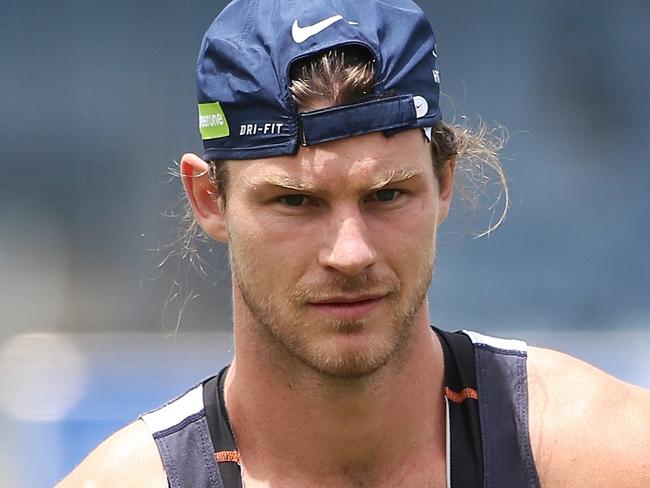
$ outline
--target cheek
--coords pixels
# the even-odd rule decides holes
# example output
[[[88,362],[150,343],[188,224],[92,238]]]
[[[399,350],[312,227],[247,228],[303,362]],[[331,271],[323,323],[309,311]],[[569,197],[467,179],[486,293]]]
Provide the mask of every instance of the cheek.
[[[392,215],[388,218],[376,219],[372,222],[372,233],[377,244],[389,255],[393,255],[400,260],[412,261],[416,264],[434,252],[437,232],[437,225],[436,220],[437,206],[435,201],[431,199],[423,199],[414,205],[410,205]]]
[[[318,230],[309,225],[289,225],[283,219],[273,218],[262,218],[252,212],[232,214],[227,220],[230,250],[236,265],[241,269],[245,269],[256,275],[272,275],[272,279],[294,279],[304,273],[310,262],[315,260],[317,244],[315,237],[319,235]]]

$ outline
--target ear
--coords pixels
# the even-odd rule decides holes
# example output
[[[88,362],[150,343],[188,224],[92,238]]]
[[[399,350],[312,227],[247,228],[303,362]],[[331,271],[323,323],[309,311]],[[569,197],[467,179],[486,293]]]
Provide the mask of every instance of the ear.
[[[439,179],[438,212],[437,219],[438,217],[438,225],[441,225],[445,220],[448,214],[452,199],[453,193],[453,186],[456,163],[456,161],[452,159],[444,168],[440,170]]]
[[[207,235],[218,241],[227,242],[228,236],[225,224],[224,205],[216,187],[211,182],[209,176],[209,164],[196,155],[187,153],[181,158],[180,167],[183,185],[195,217],[200,226]]]

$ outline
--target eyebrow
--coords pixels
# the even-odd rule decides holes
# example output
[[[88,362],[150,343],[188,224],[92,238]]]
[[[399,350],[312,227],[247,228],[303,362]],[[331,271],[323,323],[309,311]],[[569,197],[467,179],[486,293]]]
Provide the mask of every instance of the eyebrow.
[[[245,183],[251,187],[256,189],[263,186],[275,186],[300,192],[306,192],[313,193],[317,191],[316,186],[312,184],[298,181],[286,175],[266,174],[247,178],[245,179]]]
[[[377,190],[395,184],[401,183],[410,180],[423,174],[425,171],[419,170],[397,169],[399,170],[391,170],[384,175],[380,175],[370,187],[369,190]]]
[[[265,174],[246,178],[245,183],[253,188],[258,188],[264,186],[275,186],[300,192],[309,193],[316,193],[322,190],[312,183],[299,181],[287,175],[269,174]],[[421,175],[425,172],[421,170],[405,169],[395,169],[379,175],[375,178],[367,189],[369,191],[375,191],[386,187],[390,185],[401,183],[412,179]]]

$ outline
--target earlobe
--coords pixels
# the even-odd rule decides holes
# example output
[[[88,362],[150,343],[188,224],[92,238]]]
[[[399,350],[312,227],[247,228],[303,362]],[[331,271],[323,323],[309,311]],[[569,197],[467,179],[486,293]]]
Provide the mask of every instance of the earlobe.
[[[212,183],[209,176],[209,164],[195,154],[187,153],[181,159],[180,168],[183,185],[197,221],[206,234],[216,240],[224,242],[228,240],[223,207],[220,201],[218,190]]]

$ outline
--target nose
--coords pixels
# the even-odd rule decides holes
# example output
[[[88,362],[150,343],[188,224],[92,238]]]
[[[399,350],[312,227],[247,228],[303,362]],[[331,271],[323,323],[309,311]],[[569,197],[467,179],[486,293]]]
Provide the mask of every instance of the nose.
[[[345,215],[333,216],[331,223],[325,228],[327,243],[323,248],[320,254],[320,263],[323,267],[335,269],[348,276],[355,276],[373,264],[377,258],[376,252],[369,241],[368,230],[361,214],[356,210]]]

